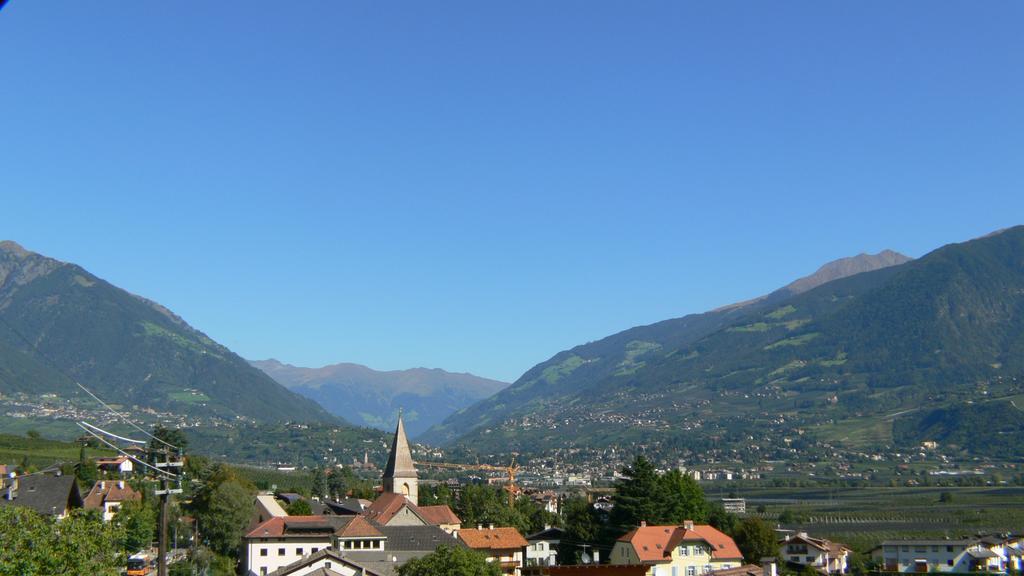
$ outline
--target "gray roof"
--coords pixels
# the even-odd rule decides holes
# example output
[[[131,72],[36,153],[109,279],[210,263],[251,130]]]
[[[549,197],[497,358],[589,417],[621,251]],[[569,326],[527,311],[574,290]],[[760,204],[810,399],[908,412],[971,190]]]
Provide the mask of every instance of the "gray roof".
[[[417,477],[417,473],[406,434],[403,420],[400,413],[395,435],[387,464],[383,474],[383,478],[402,478]]]
[[[324,505],[331,510],[334,514],[341,515],[357,515],[362,513],[364,508],[361,502],[355,498],[345,498],[337,501],[329,500],[324,500]]]
[[[13,484],[9,485],[0,498],[0,505],[19,506],[30,508],[43,515],[59,515],[72,508],[79,508],[83,506],[83,500],[74,477],[43,474],[18,477],[16,491]]]
[[[383,526],[375,525],[387,538],[385,547],[388,554],[400,552],[419,551],[432,552],[439,546],[443,544],[462,547],[466,546],[460,540],[436,526],[429,525],[423,526]]]

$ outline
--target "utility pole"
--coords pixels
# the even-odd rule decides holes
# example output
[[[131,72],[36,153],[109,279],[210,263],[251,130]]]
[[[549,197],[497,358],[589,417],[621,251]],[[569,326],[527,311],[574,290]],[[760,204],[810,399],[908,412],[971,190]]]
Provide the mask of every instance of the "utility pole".
[[[154,492],[160,499],[158,549],[158,576],[167,576],[167,547],[169,504],[170,494],[181,494],[180,475],[182,464],[176,452],[172,461],[170,451],[165,447],[158,450],[155,446],[150,450],[151,458],[155,463],[155,467],[167,473],[160,475],[161,488]],[[163,457],[163,461],[158,461],[156,457],[159,453]],[[176,468],[176,472],[169,471]]]

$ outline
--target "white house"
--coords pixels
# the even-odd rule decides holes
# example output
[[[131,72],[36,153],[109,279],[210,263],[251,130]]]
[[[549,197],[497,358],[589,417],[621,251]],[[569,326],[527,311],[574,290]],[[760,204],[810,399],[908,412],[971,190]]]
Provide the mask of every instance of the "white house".
[[[850,549],[841,544],[822,539],[809,537],[805,531],[788,536],[779,542],[779,558],[787,563],[800,566],[809,566],[828,574],[845,574],[847,570],[847,561]]]
[[[553,566],[557,564],[557,557],[559,545],[561,540],[564,536],[564,530],[556,527],[545,526],[544,530],[538,532],[527,536],[526,539],[529,545],[526,550],[526,555],[525,566]]]
[[[123,481],[97,481],[84,500],[84,508],[100,510],[104,521],[111,521],[126,501],[141,501],[142,495]]]
[[[383,575],[347,558],[333,549],[327,548],[319,551],[278,569],[267,576],[383,576]]]
[[[999,543],[983,541],[987,539],[970,538],[954,540],[906,540],[886,541],[872,551],[873,557],[883,565],[883,570],[890,572],[974,572],[980,571],[1001,572],[1006,571],[1007,557],[1017,548]]]

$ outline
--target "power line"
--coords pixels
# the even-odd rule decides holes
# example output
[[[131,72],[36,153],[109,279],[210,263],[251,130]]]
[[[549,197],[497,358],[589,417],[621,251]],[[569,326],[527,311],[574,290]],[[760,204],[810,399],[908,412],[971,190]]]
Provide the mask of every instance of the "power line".
[[[131,426],[142,433],[151,438],[178,452],[179,454],[183,452],[180,447],[173,445],[142,428],[136,424],[124,414],[117,411],[110,406],[84,386],[75,378],[66,372],[26,336],[13,326],[0,314],[0,323],[4,324],[8,329],[22,340],[39,356],[57,372],[74,383],[96,401],[109,411],[119,417]],[[0,0],[0,10],[2,8],[4,0]]]
[[[140,459],[120,449],[119,447],[103,438],[81,423],[77,423],[79,427],[98,440],[119,453],[135,462],[173,479],[177,481],[180,478],[176,475],[151,465]]]
[[[113,438],[134,444],[145,444],[145,441],[126,438],[109,432],[83,421],[80,423],[96,431]]]

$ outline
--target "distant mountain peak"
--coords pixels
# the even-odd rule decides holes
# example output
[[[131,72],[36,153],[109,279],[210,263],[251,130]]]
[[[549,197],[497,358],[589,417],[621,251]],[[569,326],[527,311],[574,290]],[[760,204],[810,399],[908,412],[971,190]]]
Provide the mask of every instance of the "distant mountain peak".
[[[16,242],[9,240],[0,241],[0,251],[7,252],[12,254],[20,258],[24,258],[33,254],[32,252],[27,250]]]
[[[913,259],[890,249],[886,249],[876,254],[861,253],[855,256],[842,258],[826,263],[811,275],[799,278],[781,289],[793,295],[802,293],[832,281],[850,276],[906,263]]]

